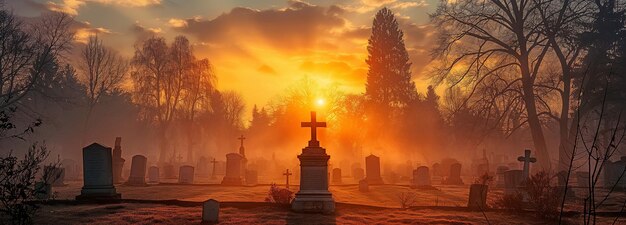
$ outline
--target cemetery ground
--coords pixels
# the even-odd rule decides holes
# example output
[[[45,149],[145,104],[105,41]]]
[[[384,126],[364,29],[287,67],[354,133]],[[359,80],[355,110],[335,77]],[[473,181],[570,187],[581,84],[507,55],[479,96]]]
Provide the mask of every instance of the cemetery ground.
[[[241,186],[223,186],[211,181],[200,181],[192,185],[176,184],[176,180],[162,180],[162,184],[155,184],[143,187],[118,185],[117,189],[124,200],[102,204],[80,203],[73,200],[80,192],[82,181],[66,181],[67,186],[55,187],[55,199],[43,204],[35,218],[35,224],[199,224],[201,220],[202,202],[208,199],[215,199],[221,202],[220,213],[220,224],[385,224],[487,224],[486,216],[490,224],[553,224],[554,222],[537,218],[531,212],[513,212],[495,209],[488,209],[484,211],[471,211],[466,208],[469,189],[469,184],[456,186],[450,185],[434,185],[437,189],[423,190],[410,188],[408,183],[377,185],[371,185],[368,192],[360,192],[357,184],[351,183],[340,185],[331,185],[330,189],[337,203],[336,213],[330,215],[293,213],[289,207],[264,202],[270,185],[259,185],[251,187]],[[620,212],[626,197],[624,193],[617,193],[602,211]],[[416,193],[416,201],[410,209],[401,209],[397,194],[404,192]],[[570,201],[566,208],[567,212],[579,211],[582,189],[580,189],[578,198]],[[491,204],[502,195],[503,190],[490,187],[488,203]],[[566,218],[572,225],[581,221],[580,214],[568,213]],[[600,217],[599,222],[611,224],[615,217]],[[626,223],[626,218],[619,218],[616,224]],[[298,191],[298,185],[291,185],[290,191]]]

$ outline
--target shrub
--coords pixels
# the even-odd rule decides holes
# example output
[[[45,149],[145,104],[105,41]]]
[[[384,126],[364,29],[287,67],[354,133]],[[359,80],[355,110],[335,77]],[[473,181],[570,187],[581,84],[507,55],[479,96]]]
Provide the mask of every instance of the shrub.
[[[414,192],[401,192],[397,194],[397,199],[400,204],[401,208],[404,209],[408,208],[412,206],[416,203],[417,199],[417,194]]]
[[[523,194],[519,192],[515,192],[514,194],[506,194],[501,197],[494,202],[496,207],[499,208],[516,211],[520,211],[524,208],[523,195]]]
[[[265,199],[266,202],[269,202],[281,204],[290,204],[294,197],[293,198],[293,193],[289,189],[283,188],[278,187],[275,183],[271,184],[270,189],[268,193],[268,195]]]
[[[531,176],[526,182],[523,189],[525,190],[528,195],[529,207],[534,210],[536,214],[540,217],[550,219],[555,219],[559,217],[559,213],[560,201],[562,198],[562,194],[558,187],[553,187],[551,184],[551,178],[548,173],[542,171]]]
[[[19,159],[10,153],[0,159],[0,200],[1,206],[0,211],[8,216],[13,224],[27,224],[32,222],[32,217],[38,208],[31,200],[34,200],[35,196],[39,192],[35,188],[35,175],[39,172],[41,163],[48,157],[48,149],[44,146],[39,146],[35,143],[27,151],[23,159]]]

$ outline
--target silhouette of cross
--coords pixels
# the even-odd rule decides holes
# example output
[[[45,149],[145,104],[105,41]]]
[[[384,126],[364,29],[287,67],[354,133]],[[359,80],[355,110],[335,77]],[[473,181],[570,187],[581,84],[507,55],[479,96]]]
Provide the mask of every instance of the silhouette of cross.
[[[215,179],[216,164],[217,162],[215,158],[212,158],[214,159],[210,162],[213,164],[212,177],[212,179]]]
[[[319,127],[326,127],[326,122],[317,122],[316,119],[316,112],[312,111],[311,112],[311,121],[309,122],[301,122],[301,127],[310,127],[311,129],[311,139],[309,142],[309,146],[312,147],[319,147],[319,142],[317,139],[317,133],[316,129]]]
[[[531,153],[531,150],[527,149],[526,148],[524,156],[522,156],[518,157],[518,161],[523,162],[524,162],[523,173],[523,180],[526,180],[529,176],[529,165],[530,163],[534,163],[536,162],[536,158],[532,157],[530,157]]]
[[[285,176],[286,176],[286,189],[289,189],[289,176],[293,174],[289,172],[289,169],[286,169],[286,172],[282,174]]]
[[[242,134],[239,138],[236,139],[239,139],[241,143],[241,147],[243,147],[243,143],[246,138],[246,136],[245,138]]]

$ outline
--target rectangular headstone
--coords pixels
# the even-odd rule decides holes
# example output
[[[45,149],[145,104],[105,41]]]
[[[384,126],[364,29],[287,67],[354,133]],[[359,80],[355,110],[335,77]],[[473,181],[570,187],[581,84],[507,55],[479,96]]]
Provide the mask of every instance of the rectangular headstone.
[[[84,185],[79,196],[76,197],[77,200],[96,199],[117,199],[121,198],[121,194],[118,194],[113,184],[112,163],[112,157],[111,148],[103,146],[94,142],[93,144],[83,148],[83,167]]]
[[[185,166],[181,166],[179,172],[179,183],[184,184],[193,184],[194,180],[194,167],[186,165]]]
[[[412,185],[418,187],[427,186],[431,186],[431,179],[429,171],[429,168],[425,166],[421,166],[414,170],[413,173],[413,181]]]
[[[258,183],[258,175],[257,171],[253,170],[247,170],[246,173],[245,179],[246,185],[251,186],[257,185]]]
[[[202,222],[207,223],[217,223],[219,220],[219,208],[220,210],[219,202],[213,199],[209,199],[203,203],[202,218]]]
[[[136,155],[132,157],[130,175],[127,184],[130,185],[136,185],[141,186],[146,185],[145,179],[146,171],[147,158],[145,156],[141,155]]]

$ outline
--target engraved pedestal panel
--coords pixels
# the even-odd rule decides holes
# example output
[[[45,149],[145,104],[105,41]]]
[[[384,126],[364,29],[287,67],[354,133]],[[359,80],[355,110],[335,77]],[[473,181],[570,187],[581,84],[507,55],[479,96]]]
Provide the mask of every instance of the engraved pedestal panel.
[[[328,161],[330,156],[326,154],[325,149],[320,147],[306,147],[301,155],[298,156],[301,168],[300,189],[296,194],[293,202],[292,203],[292,209],[297,212],[326,213],[333,213],[335,209],[335,202],[331,194],[328,190]]]

